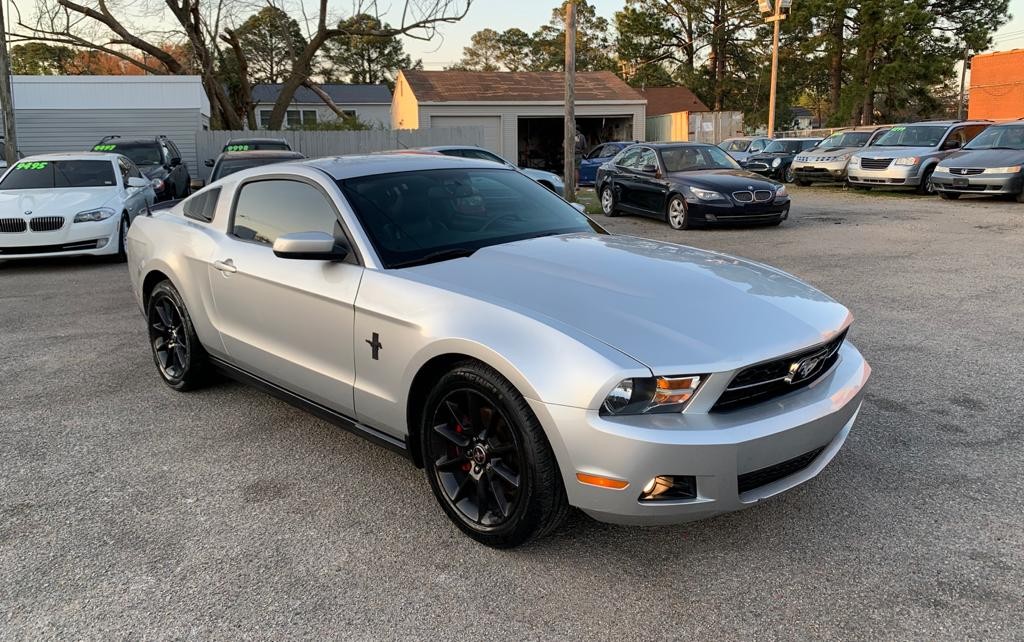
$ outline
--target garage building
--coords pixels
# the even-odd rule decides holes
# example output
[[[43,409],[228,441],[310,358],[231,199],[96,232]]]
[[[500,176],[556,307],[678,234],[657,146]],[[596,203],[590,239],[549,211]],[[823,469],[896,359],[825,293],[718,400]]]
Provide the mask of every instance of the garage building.
[[[195,131],[209,128],[210,106],[199,76],[20,76],[13,76],[13,93],[19,150],[25,155],[89,150],[105,136],[118,135],[124,138],[147,138],[164,134],[178,146],[192,176],[200,176],[195,147]]]
[[[403,129],[473,126],[484,129],[485,147],[520,166],[561,172],[563,167],[564,74],[560,72],[493,72],[404,70],[398,76],[392,102],[392,128]],[[642,140],[645,132],[645,98],[611,72],[579,72],[576,78],[576,99],[575,110],[578,127],[587,139],[588,148],[602,142],[618,140]]]

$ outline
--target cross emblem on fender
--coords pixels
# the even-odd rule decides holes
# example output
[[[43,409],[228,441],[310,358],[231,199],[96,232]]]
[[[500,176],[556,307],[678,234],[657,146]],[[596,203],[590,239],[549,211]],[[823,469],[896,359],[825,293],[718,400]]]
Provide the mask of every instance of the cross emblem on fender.
[[[379,340],[379,334],[376,332],[374,332],[371,339],[365,340],[367,344],[371,347],[372,353],[371,355],[373,360],[379,360],[379,352],[383,347],[382,343]]]

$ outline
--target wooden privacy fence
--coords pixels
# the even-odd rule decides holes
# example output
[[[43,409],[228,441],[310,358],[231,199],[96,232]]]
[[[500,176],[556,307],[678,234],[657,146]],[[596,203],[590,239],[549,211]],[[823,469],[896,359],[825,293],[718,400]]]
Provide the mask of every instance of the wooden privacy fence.
[[[484,131],[482,127],[452,127],[448,128],[426,128],[414,130],[319,131],[286,130],[276,131],[232,131],[228,130],[200,131],[196,133],[196,150],[200,166],[205,160],[216,158],[228,141],[233,138],[269,137],[285,139],[293,149],[311,158],[404,149],[426,146],[455,144],[462,145],[482,145],[484,141]],[[202,171],[207,175],[210,169],[203,167]]]

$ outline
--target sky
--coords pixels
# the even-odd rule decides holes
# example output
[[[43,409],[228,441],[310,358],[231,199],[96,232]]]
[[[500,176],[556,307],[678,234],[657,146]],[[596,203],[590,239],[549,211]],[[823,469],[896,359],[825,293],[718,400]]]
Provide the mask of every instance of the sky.
[[[461,60],[463,47],[467,46],[473,33],[488,27],[500,31],[516,26],[530,34],[550,19],[552,9],[560,4],[560,0],[475,0],[466,18],[459,23],[441,27],[438,38],[430,42],[422,42],[406,39],[406,51],[415,59],[423,59],[425,69],[441,69]],[[1010,12],[1015,18],[998,32],[992,50],[1024,48],[1024,0],[1010,0]],[[612,20],[614,13],[624,5],[624,0],[590,0],[600,15]]]

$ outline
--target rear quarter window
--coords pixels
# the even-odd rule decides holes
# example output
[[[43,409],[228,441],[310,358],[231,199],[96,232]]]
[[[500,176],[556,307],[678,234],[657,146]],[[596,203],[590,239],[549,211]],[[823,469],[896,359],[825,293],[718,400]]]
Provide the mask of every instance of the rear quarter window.
[[[183,212],[186,217],[208,223],[213,221],[221,190],[221,188],[213,188],[202,192],[186,199],[183,205]]]

